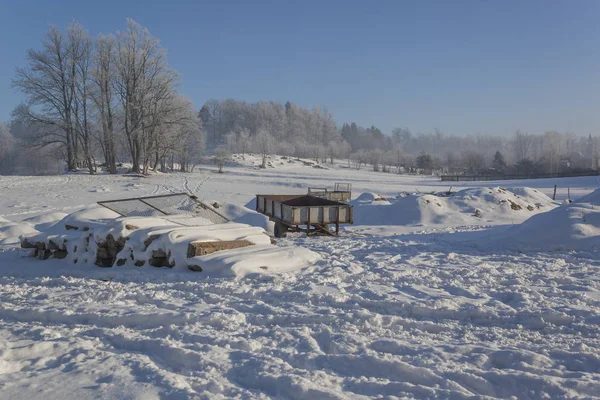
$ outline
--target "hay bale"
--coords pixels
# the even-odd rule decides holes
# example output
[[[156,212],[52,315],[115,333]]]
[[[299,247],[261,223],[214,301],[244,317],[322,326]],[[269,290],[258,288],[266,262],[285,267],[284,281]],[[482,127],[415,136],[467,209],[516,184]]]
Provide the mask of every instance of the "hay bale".
[[[22,239],[21,240],[21,248],[26,249],[33,249],[37,248],[35,242],[30,241],[28,238],[24,238]]]
[[[188,258],[210,254],[219,251],[241,248],[253,245],[253,243],[246,240],[234,240],[230,241],[221,241],[199,242],[192,242],[188,245],[188,249],[187,256]]]
[[[52,254],[53,258],[58,259],[62,259],[66,258],[68,254],[66,250],[54,250]]]
[[[123,249],[126,241],[126,239],[120,236],[116,241],[112,234],[109,234],[104,241],[98,243],[98,248],[96,254],[96,260],[95,264],[102,267],[112,267],[115,263],[117,254]]]
[[[152,242],[160,237],[160,235],[151,235],[143,242],[144,244],[146,249],[149,247]]]
[[[149,265],[156,267],[172,267],[169,263],[168,259],[168,255],[162,250],[161,249],[157,250],[152,250],[152,255],[149,261]]]
[[[46,260],[49,258],[50,258],[52,252],[50,250],[46,249],[36,249],[36,255],[38,259],[42,260]]]

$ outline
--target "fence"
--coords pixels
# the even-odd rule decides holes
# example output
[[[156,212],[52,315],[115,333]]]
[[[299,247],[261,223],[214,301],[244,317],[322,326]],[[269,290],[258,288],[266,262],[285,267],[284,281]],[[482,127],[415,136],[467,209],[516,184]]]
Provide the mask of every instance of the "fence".
[[[536,179],[551,178],[581,177],[584,176],[595,176],[599,175],[599,171],[584,171],[580,172],[553,173],[543,174],[513,175],[441,175],[441,181],[452,181],[456,182],[469,181],[485,181],[508,180]]]

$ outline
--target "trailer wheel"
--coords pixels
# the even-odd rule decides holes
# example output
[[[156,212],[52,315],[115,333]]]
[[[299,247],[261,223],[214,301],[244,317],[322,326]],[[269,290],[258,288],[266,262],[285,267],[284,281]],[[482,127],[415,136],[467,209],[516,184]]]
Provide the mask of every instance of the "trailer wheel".
[[[284,238],[287,236],[288,226],[282,223],[278,222],[275,223],[274,232],[274,236],[278,238]]]

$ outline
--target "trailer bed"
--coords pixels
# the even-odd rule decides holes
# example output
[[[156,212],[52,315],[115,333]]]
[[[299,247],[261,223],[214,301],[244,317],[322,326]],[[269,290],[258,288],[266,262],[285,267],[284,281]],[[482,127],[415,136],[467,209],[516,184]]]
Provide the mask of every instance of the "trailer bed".
[[[335,233],[339,233],[339,224],[353,223],[353,206],[340,202],[310,195],[256,195],[256,210],[261,213],[270,217],[275,223],[275,236],[283,237],[288,230],[305,230],[308,235],[315,234],[334,234],[329,230],[329,225],[335,225]]]

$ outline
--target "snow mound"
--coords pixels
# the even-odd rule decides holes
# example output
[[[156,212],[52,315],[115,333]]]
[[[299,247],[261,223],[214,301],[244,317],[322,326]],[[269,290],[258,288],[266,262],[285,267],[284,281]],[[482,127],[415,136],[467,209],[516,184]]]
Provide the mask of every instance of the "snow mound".
[[[530,250],[538,251],[557,250],[581,250],[600,246],[600,196],[600,188],[589,195],[584,197],[573,203],[558,207],[549,212],[536,215],[519,225],[510,228],[504,232],[486,241],[486,245],[493,247],[514,249],[523,251]]]
[[[355,205],[366,205],[370,204],[377,205],[387,205],[391,204],[385,197],[375,193],[365,192],[360,195],[354,200],[349,203]]]
[[[67,225],[81,229],[89,229],[89,228],[97,225],[101,226],[120,216],[120,215],[104,207],[97,205],[92,205],[81,209],[78,211],[68,215],[61,220],[57,225],[63,226]]]
[[[36,228],[37,230],[42,231],[47,229],[55,224],[65,218],[68,214],[61,212],[52,212],[37,216],[28,218],[22,221],[29,224]]]
[[[355,206],[354,214],[355,225],[401,225],[426,226],[492,225],[520,222],[538,213],[548,211],[557,206],[550,198],[535,189],[525,188],[518,188],[510,190],[497,187],[495,188],[472,188],[459,191],[453,195],[446,197],[430,194],[408,195],[398,197],[389,202],[381,202],[374,193],[364,193],[351,203]]]
[[[573,203],[580,203],[589,204],[594,206],[600,208],[600,190],[596,190],[586,195],[581,197]]]
[[[252,199],[245,204],[245,207],[251,210],[256,210],[256,205],[257,207],[256,201],[256,197],[253,197]]]
[[[7,224],[1,227],[0,228],[0,236],[5,237],[16,237],[27,234],[33,233],[37,233],[38,231],[28,224],[24,223],[13,223],[11,224]]]
[[[30,225],[26,223],[9,223],[4,225],[0,226],[0,245],[14,245],[20,242],[20,237],[24,235],[30,235],[39,233],[39,231],[35,229]]]
[[[251,246],[233,250],[217,252],[206,256],[195,257],[191,258],[189,262],[198,262],[202,267],[203,272],[210,276],[229,276],[242,277],[251,274],[263,274],[292,272],[314,263],[321,258],[318,254],[305,248],[297,247],[283,248],[270,245],[263,245],[259,246]]]
[[[246,224],[262,228],[270,234],[273,234],[274,223],[270,221],[268,217],[248,207],[248,205],[245,207],[229,203],[222,203],[214,201],[208,203],[214,206],[216,205],[215,209],[230,220],[234,222]],[[255,206],[256,198],[255,198],[247,204]]]

